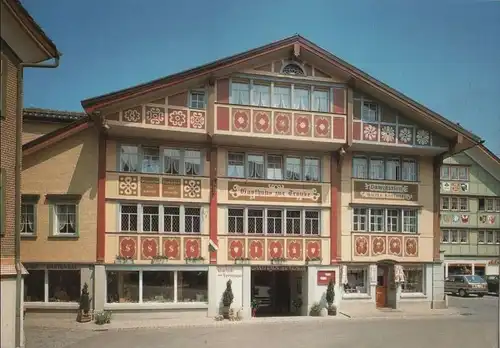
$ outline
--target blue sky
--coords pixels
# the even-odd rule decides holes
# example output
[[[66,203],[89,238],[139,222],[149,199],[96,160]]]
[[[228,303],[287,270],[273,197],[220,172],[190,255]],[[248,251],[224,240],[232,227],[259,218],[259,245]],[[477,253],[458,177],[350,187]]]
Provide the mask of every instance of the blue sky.
[[[25,74],[25,106],[81,111],[81,100],[148,81],[256,47],[299,33],[315,43],[403,93],[482,137],[491,150],[500,155],[500,44],[500,0],[311,0],[307,1],[287,0],[191,0],[185,2],[170,0],[21,0],[24,5],[55,43],[63,54],[60,67],[56,70],[28,69]]]

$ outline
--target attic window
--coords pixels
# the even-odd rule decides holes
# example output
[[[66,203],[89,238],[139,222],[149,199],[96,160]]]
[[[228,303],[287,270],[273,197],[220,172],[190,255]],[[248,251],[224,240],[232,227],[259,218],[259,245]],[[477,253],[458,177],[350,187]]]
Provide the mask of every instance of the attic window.
[[[297,75],[304,76],[305,74],[302,68],[296,64],[294,63],[289,63],[291,64],[287,64],[282,70],[283,75],[284,74],[291,75]]]

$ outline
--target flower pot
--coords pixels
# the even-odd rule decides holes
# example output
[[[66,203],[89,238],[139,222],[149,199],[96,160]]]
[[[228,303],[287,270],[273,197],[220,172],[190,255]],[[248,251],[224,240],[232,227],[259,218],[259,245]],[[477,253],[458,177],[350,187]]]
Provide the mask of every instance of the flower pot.
[[[222,309],[222,314],[224,318],[225,319],[229,319],[229,313],[230,307],[228,306],[223,306]]]
[[[256,317],[256,314],[257,310],[258,309],[254,308],[252,310],[252,317]]]
[[[337,314],[337,308],[334,306],[332,305],[328,307],[328,315],[331,316],[336,316]]]

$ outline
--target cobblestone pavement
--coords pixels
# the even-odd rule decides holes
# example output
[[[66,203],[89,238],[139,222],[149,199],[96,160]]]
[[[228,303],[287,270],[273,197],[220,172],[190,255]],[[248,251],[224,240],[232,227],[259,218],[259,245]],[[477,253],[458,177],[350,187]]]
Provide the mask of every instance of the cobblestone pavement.
[[[460,309],[465,316],[375,320],[361,319],[315,322],[309,321],[227,326],[223,327],[201,328],[141,329],[113,331],[73,331],[65,329],[44,329],[30,328],[26,330],[27,348],[90,348],[103,346],[109,348],[161,347],[178,348],[190,347],[217,348],[235,347],[242,348],[269,348],[274,347],[301,348],[312,345],[316,348],[349,348],[353,347],[388,348],[426,348],[433,347],[448,348],[465,347],[498,348],[498,298],[486,297],[482,299],[476,298],[461,299],[451,297],[450,304]]]

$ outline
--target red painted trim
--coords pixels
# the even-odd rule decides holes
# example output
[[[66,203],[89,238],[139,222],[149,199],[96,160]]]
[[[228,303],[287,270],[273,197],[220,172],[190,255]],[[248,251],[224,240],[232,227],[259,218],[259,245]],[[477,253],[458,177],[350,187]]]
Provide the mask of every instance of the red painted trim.
[[[28,143],[23,146],[24,150],[23,151],[23,156],[31,155],[32,154],[47,147],[67,138],[73,135],[89,128],[93,125],[90,121],[85,123],[81,124],[69,129],[66,131],[50,137],[50,133],[47,134],[47,139],[39,143],[32,146]],[[40,140],[38,138],[32,141],[35,142]],[[58,130],[54,131],[57,132]]]
[[[106,135],[102,132],[99,136],[98,161],[98,170],[97,193],[97,239],[96,256],[97,262],[104,262],[105,258],[105,223],[106,219],[105,200],[106,192],[105,188],[106,184]]]
[[[340,258],[339,245],[338,241],[340,234],[340,204],[341,166],[337,158],[338,154],[334,152],[331,156],[331,164],[330,168],[331,178],[331,198],[330,221],[330,263],[333,264],[338,263]]]
[[[210,194],[209,217],[209,237],[212,241],[218,245],[217,235],[218,233],[218,212],[217,181],[217,148],[212,148],[210,154],[210,176],[211,190]],[[210,264],[217,264],[217,252],[210,252]]]

